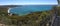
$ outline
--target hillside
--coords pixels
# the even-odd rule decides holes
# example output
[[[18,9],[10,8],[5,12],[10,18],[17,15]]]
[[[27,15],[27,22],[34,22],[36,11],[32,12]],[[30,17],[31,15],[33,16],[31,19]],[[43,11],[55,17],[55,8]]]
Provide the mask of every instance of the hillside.
[[[40,12],[38,11],[38,12],[32,12],[32,13],[24,16],[12,15],[12,16],[6,15],[9,14],[6,12],[6,10],[4,10],[5,12],[3,12],[3,9],[7,8],[6,9],[9,9],[6,7],[5,8],[1,8],[2,9],[0,13],[0,21],[2,21],[1,23],[7,24],[7,25],[17,25],[17,26],[42,26],[43,24],[45,26],[47,25],[47,22],[49,24],[50,21],[51,20],[52,16],[55,13],[55,10],[54,10],[55,8],[53,7],[53,10],[50,10],[50,11],[42,11],[42,12]],[[58,9],[59,10],[59,9]],[[3,20],[3,21],[2,20]]]

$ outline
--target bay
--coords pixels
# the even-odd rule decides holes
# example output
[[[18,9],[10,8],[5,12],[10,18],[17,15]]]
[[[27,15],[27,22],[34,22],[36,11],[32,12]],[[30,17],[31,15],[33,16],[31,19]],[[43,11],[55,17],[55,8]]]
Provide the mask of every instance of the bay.
[[[21,7],[17,7],[11,8],[10,13],[16,14],[20,15],[20,16],[29,14],[31,12],[42,11],[47,11],[51,10],[53,6],[51,5],[21,5],[23,6],[18,5]]]

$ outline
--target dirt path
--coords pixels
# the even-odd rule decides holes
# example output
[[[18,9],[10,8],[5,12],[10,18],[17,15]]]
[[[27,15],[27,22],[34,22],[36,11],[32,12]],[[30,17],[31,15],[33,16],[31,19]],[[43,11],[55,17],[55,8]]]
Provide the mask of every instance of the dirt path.
[[[5,26],[5,24],[0,24],[0,26]]]

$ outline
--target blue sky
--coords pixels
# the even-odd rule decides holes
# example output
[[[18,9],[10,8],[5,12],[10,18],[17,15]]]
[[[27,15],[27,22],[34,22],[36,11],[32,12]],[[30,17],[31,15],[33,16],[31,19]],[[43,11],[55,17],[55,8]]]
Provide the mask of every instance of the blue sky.
[[[58,5],[57,0],[0,0],[0,5],[32,5],[30,4],[35,5],[33,4],[38,5],[57,5],[57,3]]]

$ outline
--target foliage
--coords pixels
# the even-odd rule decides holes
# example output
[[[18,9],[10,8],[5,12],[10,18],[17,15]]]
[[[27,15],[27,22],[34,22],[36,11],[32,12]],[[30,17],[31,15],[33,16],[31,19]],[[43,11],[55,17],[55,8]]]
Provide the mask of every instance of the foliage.
[[[60,16],[60,7],[57,7],[57,15]]]
[[[39,11],[28,14],[29,15],[21,16],[15,15],[9,16],[7,12],[5,11],[0,11],[0,19],[1,21],[3,17],[4,18],[3,22],[6,24],[10,24],[11,25],[12,24],[22,26],[22,25],[27,26],[38,26],[42,24],[46,24],[50,19],[50,15],[54,13],[54,9],[51,11],[43,11],[39,12]],[[59,9],[58,8],[58,10],[59,10]],[[5,15],[2,15],[3,14]],[[59,15],[60,15],[60,14],[59,13]],[[48,21],[48,19],[49,19],[49,20]]]

